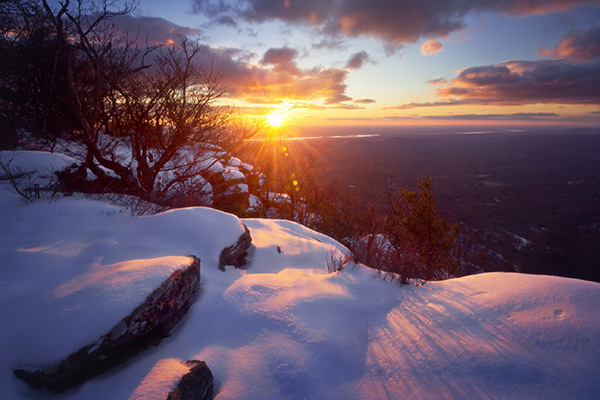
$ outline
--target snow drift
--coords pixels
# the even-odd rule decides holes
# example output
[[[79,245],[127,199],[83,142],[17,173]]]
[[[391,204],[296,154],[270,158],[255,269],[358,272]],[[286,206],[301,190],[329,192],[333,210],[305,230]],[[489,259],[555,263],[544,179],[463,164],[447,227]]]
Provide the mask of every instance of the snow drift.
[[[182,361],[196,359],[206,361],[214,374],[216,399],[392,399],[415,398],[440,399],[531,399],[596,398],[600,388],[597,372],[600,368],[600,284],[573,279],[506,273],[490,273],[415,286],[401,286],[377,278],[377,273],[365,266],[349,265],[340,272],[327,274],[326,260],[347,250],[330,238],[290,221],[253,219],[245,220],[253,239],[251,260],[244,271],[227,266],[224,272],[218,270],[219,250],[234,243],[243,231],[239,218],[206,208],[181,209],[149,217],[133,217],[122,209],[105,203],[74,197],[25,204],[1,183],[0,302],[0,385],[3,399],[50,397],[56,399],[163,399],[187,370]],[[178,258],[194,254],[202,259],[201,294],[182,321],[159,347],[143,352],[120,367],[61,394],[51,395],[31,389],[11,374],[16,365],[51,362],[78,344],[94,338],[99,327],[118,320],[126,308],[135,307],[137,292],[131,288],[143,281],[151,282],[159,272],[154,268],[133,268],[131,273],[105,280],[95,278],[106,274],[110,277],[137,259],[172,257],[176,268]],[[106,296],[104,301],[96,301],[97,294]]]

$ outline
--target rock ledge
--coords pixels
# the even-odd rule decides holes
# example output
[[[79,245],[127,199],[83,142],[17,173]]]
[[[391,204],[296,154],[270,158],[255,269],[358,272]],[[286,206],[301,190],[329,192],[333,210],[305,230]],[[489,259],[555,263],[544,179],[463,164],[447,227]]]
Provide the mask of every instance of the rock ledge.
[[[13,369],[14,374],[36,388],[44,388],[57,392],[64,391],[86,380],[103,373],[110,368],[132,357],[152,345],[157,345],[183,317],[191,305],[193,298],[199,287],[200,277],[200,259],[194,256],[190,256],[194,261],[184,269],[173,272],[170,277],[151,293],[141,305],[93,344],[84,347],[56,364],[41,368],[29,367]]]

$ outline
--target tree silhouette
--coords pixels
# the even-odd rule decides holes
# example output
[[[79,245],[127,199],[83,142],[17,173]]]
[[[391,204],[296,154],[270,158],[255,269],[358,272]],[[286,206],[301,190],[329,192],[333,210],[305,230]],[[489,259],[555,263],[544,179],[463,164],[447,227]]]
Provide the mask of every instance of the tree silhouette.
[[[390,242],[389,250],[392,254],[387,257],[390,263],[389,270],[400,274],[402,283],[407,283],[409,279],[419,279],[428,280],[444,278],[455,274],[459,266],[459,260],[455,257],[454,249],[458,236],[458,224],[450,225],[437,212],[432,187],[432,177],[422,177],[418,185],[419,193],[404,189],[399,193],[388,186],[388,199],[391,210],[384,220],[384,231]]]

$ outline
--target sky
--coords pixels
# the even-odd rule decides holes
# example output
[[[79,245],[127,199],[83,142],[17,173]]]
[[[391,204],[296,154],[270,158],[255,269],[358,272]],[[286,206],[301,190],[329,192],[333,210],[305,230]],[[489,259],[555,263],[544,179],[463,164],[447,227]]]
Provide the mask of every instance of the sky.
[[[120,19],[119,23],[136,28],[152,42],[169,44],[177,40],[177,35],[197,36],[204,45],[202,56],[206,62],[211,55],[227,89],[227,100],[238,107],[241,113],[258,116],[278,111],[289,125],[316,125],[533,124],[600,125],[600,0],[420,0],[142,0],[133,14]]]

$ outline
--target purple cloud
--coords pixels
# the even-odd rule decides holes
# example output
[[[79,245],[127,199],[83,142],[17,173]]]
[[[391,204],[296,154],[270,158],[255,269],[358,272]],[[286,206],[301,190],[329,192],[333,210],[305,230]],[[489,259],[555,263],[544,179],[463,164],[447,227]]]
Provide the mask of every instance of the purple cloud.
[[[443,37],[464,27],[466,15],[488,12],[524,16],[570,9],[585,3],[599,4],[599,0],[465,0],[459,1],[437,0],[410,1],[388,0],[378,0],[376,4],[369,0],[239,0],[230,1],[216,0],[194,0],[194,11],[213,16],[222,13],[234,15],[249,22],[261,22],[276,20],[292,23],[315,26],[332,36],[345,35],[350,37],[369,36],[385,42],[388,46],[398,48],[407,43],[413,43],[420,38]]]
[[[539,61],[510,61],[495,65],[475,67],[465,69],[445,87],[438,89],[438,96],[448,98],[457,98],[485,104],[516,104],[539,103],[585,104],[600,104],[600,62],[575,64],[560,60],[543,60]]]
[[[414,102],[386,108],[390,109],[410,109],[414,108],[463,105],[511,105],[534,104],[600,104],[600,62],[572,63],[565,60],[541,60],[537,61],[508,61],[500,64],[472,67],[463,70],[445,86],[440,87],[435,94],[443,100],[422,103]]]
[[[366,63],[371,62],[371,59],[367,52],[363,51],[359,51],[361,52],[354,53],[349,59],[346,64],[346,68],[351,69],[359,69]]]
[[[288,63],[293,62],[297,55],[297,51],[290,48],[285,47],[283,48],[271,48],[267,51],[265,53],[261,62],[263,64],[269,64],[276,65]]]
[[[523,121],[549,121],[560,115],[550,112],[548,113],[522,113],[500,114],[469,114],[447,115],[433,115],[420,117],[421,119],[442,120],[458,120],[462,121],[473,120],[500,121],[514,120]]]
[[[600,26],[595,26],[583,31],[578,31],[572,32],[563,38],[560,44],[551,49],[540,48],[539,53],[550,58],[564,58],[575,61],[589,61],[600,58]]]
[[[155,17],[136,17],[129,15],[120,15],[111,19],[110,22],[118,26],[120,30],[129,32],[129,36],[138,37],[138,41],[143,42],[147,41],[150,44],[172,44],[178,41],[178,36],[196,36],[204,33],[200,30],[195,28],[180,26],[169,21],[163,18]]]

